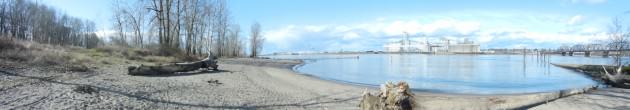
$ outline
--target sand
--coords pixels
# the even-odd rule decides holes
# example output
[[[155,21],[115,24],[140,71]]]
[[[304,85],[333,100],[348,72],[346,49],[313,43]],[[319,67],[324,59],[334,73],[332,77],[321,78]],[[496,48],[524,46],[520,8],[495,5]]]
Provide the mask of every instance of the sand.
[[[604,88],[587,93],[578,95],[575,95],[563,98],[532,108],[532,109],[537,110],[557,110],[561,109],[566,110],[609,110],[613,109],[618,110],[630,110],[630,89],[612,88]]]
[[[164,76],[130,76],[126,74],[126,68],[133,64],[99,65],[91,65],[93,71],[83,72],[74,72],[45,67],[24,67],[14,62],[1,60],[0,69],[0,108],[5,109],[336,109],[359,109],[358,104],[362,93],[365,88],[376,94],[377,88],[328,81],[293,71],[291,67],[302,62],[295,60],[245,59],[222,59],[219,63],[219,71],[201,71]],[[590,97],[588,93],[584,95],[576,95],[546,103],[551,100],[570,93],[578,93],[585,90],[580,88],[574,90],[558,92],[503,95],[461,95],[415,92],[420,108],[425,109],[517,109],[535,107],[535,109],[555,109],[566,106],[563,102],[577,96],[576,100],[586,100],[578,97]],[[78,92],[73,90],[79,86],[96,89],[93,93]],[[626,98],[615,97],[615,100],[623,100],[627,102],[627,94],[615,94]],[[611,108],[619,107],[619,102],[603,103],[609,104]],[[606,93],[611,91],[598,90],[592,93],[602,92]],[[610,99],[610,97],[599,96],[596,98]]]

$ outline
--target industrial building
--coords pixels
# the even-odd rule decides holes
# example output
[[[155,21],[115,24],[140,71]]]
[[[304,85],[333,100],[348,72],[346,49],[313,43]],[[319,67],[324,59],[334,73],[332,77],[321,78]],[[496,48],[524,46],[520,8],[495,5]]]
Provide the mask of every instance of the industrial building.
[[[449,39],[443,38],[439,42],[435,43],[430,43],[428,40],[423,42],[410,40],[407,36],[405,38],[398,41],[386,43],[383,47],[385,52],[396,53],[466,53],[464,54],[471,53],[481,53],[480,49],[480,45],[473,42],[467,39],[460,42],[453,41]]]
[[[415,41],[408,39],[401,39],[403,40],[392,42],[386,43],[384,46],[385,52],[430,52],[429,48],[427,42],[421,42]]]

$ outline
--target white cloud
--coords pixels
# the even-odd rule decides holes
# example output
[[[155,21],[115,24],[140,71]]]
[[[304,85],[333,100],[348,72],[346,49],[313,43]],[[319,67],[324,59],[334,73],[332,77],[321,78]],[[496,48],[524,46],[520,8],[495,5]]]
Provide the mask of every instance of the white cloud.
[[[435,35],[443,33],[451,33],[467,35],[480,30],[480,22],[460,21],[449,19],[445,19],[443,20],[439,20],[427,23],[421,23],[416,20],[412,20],[386,21],[370,23],[365,23],[354,25],[321,26],[315,25],[298,26],[292,25],[277,29],[267,31],[265,35],[270,42],[275,43],[284,43],[287,39],[291,39],[291,37],[302,37],[301,34],[308,33],[321,33],[321,35],[336,36],[343,40],[348,40],[358,38],[362,36],[362,34],[367,34],[378,37],[385,36],[396,36],[401,35],[405,32],[413,35],[420,34]]]
[[[328,27],[326,26],[318,26],[312,25],[310,26],[306,26],[305,29],[311,32],[320,32],[326,28]]]
[[[442,20],[438,20],[430,23],[424,24],[419,23],[419,22],[414,20],[408,21],[395,21],[384,28],[382,31],[388,35],[400,35],[404,32],[406,32],[410,34],[426,34],[430,35],[434,34],[438,34],[437,32],[439,31],[456,32],[456,34],[471,34],[471,33],[479,30],[480,28],[480,22],[458,21],[450,19],[444,19]]]
[[[577,15],[572,17],[568,20],[567,24],[570,25],[577,25],[581,23],[583,21],[584,17],[581,15]]]
[[[366,31],[370,33],[378,33],[382,31],[382,29],[386,24],[381,21],[374,23],[366,23],[355,25],[355,28],[361,29]]]
[[[607,0],[572,0],[569,2],[574,3],[581,3],[594,4],[598,4],[607,2]]]
[[[380,17],[375,20],[377,21],[384,21],[388,19],[385,17]]]
[[[263,34],[267,41],[271,43],[275,44],[284,48],[285,48],[288,46],[290,46],[288,42],[293,37],[300,37],[298,36],[297,36],[297,32],[295,31],[295,27],[297,26],[291,25],[288,26],[277,30],[274,30],[268,31]]]
[[[589,34],[582,34],[586,32],[585,30],[584,32],[568,33],[549,33],[541,32],[521,31],[509,31],[505,32],[500,32],[504,34],[494,34],[495,36],[499,37],[499,36],[508,38],[506,39],[509,40],[513,41],[526,40],[530,40],[534,42],[532,43],[556,43],[558,44],[567,43],[571,44],[576,43],[594,43],[594,41],[600,40],[604,40],[608,37],[607,36],[605,32],[592,32]],[[483,35],[479,36],[480,42],[485,42],[483,41],[489,42],[485,36],[489,36],[494,35],[492,34],[486,34],[488,35]],[[586,31],[591,31],[590,29]]]
[[[108,38],[115,35],[117,32],[113,30],[99,30],[95,32],[97,35],[98,36],[102,39],[104,38]]]
[[[348,40],[360,37],[356,32],[348,32],[343,35],[343,40]]]
[[[582,31],[582,33],[593,33],[604,32],[600,29],[592,27],[587,27],[589,28],[584,28]]]
[[[400,35],[404,33],[402,32],[406,32],[410,34],[415,34],[419,33],[422,29],[421,24],[416,21],[396,21],[381,29],[384,33],[385,33],[390,36],[395,35]]]
[[[345,32],[350,30],[353,29],[349,27],[344,25],[339,25],[341,26],[336,26],[334,30],[336,31],[334,32]]]
[[[323,50],[338,49],[342,47],[346,50],[369,49],[380,49],[383,43],[393,40],[398,40],[400,35],[406,32],[412,35],[422,34],[435,37],[428,38],[429,41],[435,41],[442,37],[458,40],[462,40],[462,36],[465,36],[487,48],[507,48],[529,46],[552,48],[556,45],[563,44],[588,43],[593,43],[598,40],[605,40],[607,37],[601,26],[592,24],[594,23],[590,20],[598,17],[590,17],[588,22],[583,15],[576,15],[572,16],[525,16],[530,18],[523,21],[515,22],[511,18],[521,18],[524,16],[516,16],[504,18],[492,18],[479,21],[475,19],[471,19],[463,20],[450,18],[428,19],[422,19],[400,20],[391,20],[384,18],[379,18],[379,20],[354,24],[328,25],[292,25],[277,29],[267,30],[265,35],[270,43],[274,44],[282,48],[291,47],[289,48],[301,47],[294,50],[317,48],[312,50]]]
[[[329,46],[327,47],[323,50],[332,51],[339,51],[343,50],[344,51],[349,50],[353,51],[354,50],[362,50],[366,49],[366,46],[361,42],[344,43],[335,42],[327,45]]]
[[[529,47],[529,45],[525,44],[513,44],[515,45],[511,45],[510,48],[520,49]]]
[[[477,41],[480,43],[486,43],[492,41],[494,38],[494,36],[490,35],[479,35],[481,36],[477,37]]]
[[[444,21],[444,24],[442,24],[447,26],[442,28],[443,29],[453,29],[460,33],[461,34],[471,34],[471,33],[479,30],[480,23],[478,22],[468,22],[460,21],[450,20],[446,20],[448,21]]]

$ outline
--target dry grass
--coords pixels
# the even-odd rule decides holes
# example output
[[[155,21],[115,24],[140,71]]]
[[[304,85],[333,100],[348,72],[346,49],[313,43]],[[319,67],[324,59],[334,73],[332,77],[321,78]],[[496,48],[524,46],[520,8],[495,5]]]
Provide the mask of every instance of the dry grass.
[[[20,62],[31,65],[44,66],[64,65],[67,70],[83,72],[89,70],[87,65],[98,64],[102,65],[121,64],[129,63],[133,61],[139,63],[152,63],[157,64],[200,60],[199,57],[183,55],[180,49],[167,49],[166,51],[162,51],[159,47],[151,46],[142,49],[138,48],[130,48],[115,46],[107,46],[90,49],[86,49],[78,47],[49,45],[17,40],[6,39],[0,38],[0,59],[10,60]]]
[[[146,49],[135,48],[131,48],[115,46],[106,46],[104,47],[100,47],[92,49],[91,48],[88,52],[89,56],[96,57],[112,57],[124,58],[128,60],[140,61],[151,62],[171,62],[175,60],[169,56],[160,56],[159,57],[160,53],[155,51],[160,51],[158,50],[154,50],[150,48]],[[112,62],[107,62],[110,63]]]
[[[131,48],[110,46],[95,48],[91,56],[103,56],[103,54],[110,56],[116,56],[121,58],[125,58],[129,60],[156,63],[168,63],[177,62],[196,61],[201,60],[201,57],[195,56],[189,56],[184,54],[181,50],[173,48],[161,48],[158,46],[147,46],[147,48]]]
[[[14,42],[14,40],[4,37],[0,37],[0,51],[11,50],[24,50],[26,47],[25,46],[20,44],[16,42]]]
[[[28,65],[43,66],[56,66],[61,65],[71,71],[78,71],[83,72],[89,70],[85,65],[92,62],[89,57],[79,55],[67,51],[73,50],[77,50],[82,49],[77,47],[66,47],[35,43],[15,40],[3,38],[0,38],[0,44],[2,47],[0,50],[0,59],[12,60],[13,61],[21,62]]]
[[[66,56],[62,56],[59,51],[51,51],[43,46],[35,46],[30,43],[20,41],[8,39],[4,39],[0,40],[0,44],[2,47],[0,50],[0,58],[17,61],[31,63],[35,64],[50,65],[54,65],[64,63],[70,57]]]

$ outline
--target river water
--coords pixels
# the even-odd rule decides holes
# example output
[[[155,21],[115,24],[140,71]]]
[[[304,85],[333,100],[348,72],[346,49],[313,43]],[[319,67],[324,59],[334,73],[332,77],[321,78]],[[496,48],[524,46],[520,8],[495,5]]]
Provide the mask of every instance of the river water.
[[[278,55],[269,57],[280,59],[305,59],[306,63],[303,65],[295,68],[296,71],[325,79],[351,83],[370,85],[375,87],[387,81],[407,81],[413,89],[417,91],[424,91],[445,93],[468,94],[511,94],[544,92],[575,88],[580,88],[598,84],[586,76],[575,71],[557,67],[548,63],[589,64],[611,64],[612,59],[593,56],[594,57],[574,56],[564,56],[510,55],[439,55],[417,54],[355,54],[353,55]]]

